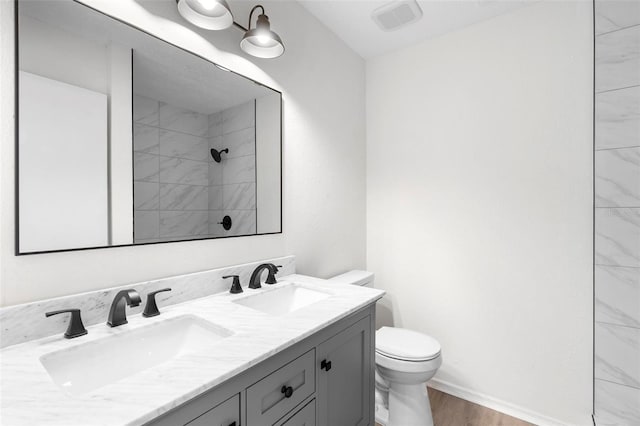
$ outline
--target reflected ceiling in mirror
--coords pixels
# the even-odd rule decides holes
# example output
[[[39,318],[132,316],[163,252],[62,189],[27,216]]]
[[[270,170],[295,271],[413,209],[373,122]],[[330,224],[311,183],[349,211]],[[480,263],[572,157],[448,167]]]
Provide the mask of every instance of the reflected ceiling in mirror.
[[[274,233],[281,233],[281,93],[216,65],[196,55],[71,0],[18,1],[19,106],[18,171],[18,254]]]

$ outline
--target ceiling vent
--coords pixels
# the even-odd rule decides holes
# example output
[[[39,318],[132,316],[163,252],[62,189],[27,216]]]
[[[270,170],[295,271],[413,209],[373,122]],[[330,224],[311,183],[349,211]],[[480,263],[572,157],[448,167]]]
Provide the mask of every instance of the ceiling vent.
[[[421,9],[415,0],[401,0],[392,2],[375,9],[372,13],[372,18],[383,31],[394,31],[419,20],[423,14]]]

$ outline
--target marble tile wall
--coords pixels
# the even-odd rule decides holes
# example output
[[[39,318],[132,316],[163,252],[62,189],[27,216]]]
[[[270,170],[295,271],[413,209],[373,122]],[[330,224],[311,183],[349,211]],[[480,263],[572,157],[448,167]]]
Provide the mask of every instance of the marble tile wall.
[[[137,95],[134,98],[134,233],[135,243],[255,234],[257,217],[256,213],[255,100],[210,115],[206,115]],[[209,148],[228,149],[221,163],[214,162],[210,155]],[[220,223],[225,215],[232,217],[233,227],[226,231]]]
[[[136,95],[134,99],[134,237],[136,243],[199,238],[209,237],[208,196],[209,149],[208,138],[209,124],[207,115],[184,109],[162,102]]]
[[[595,204],[595,313],[594,413],[597,425],[640,426],[640,1],[596,0],[594,4],[595,16]]]
[[[209,166],[209,234],[219,236],[256,234],[256,171],[255,102],[251,101],[209,116],[209,144],[211,148],[222,149],[229,149],[228,154],[223,154],[223,160],[219,163],[212,162]],[[225,230],[219,223],[226,214],[232,218],[233,225],[230,230]]]

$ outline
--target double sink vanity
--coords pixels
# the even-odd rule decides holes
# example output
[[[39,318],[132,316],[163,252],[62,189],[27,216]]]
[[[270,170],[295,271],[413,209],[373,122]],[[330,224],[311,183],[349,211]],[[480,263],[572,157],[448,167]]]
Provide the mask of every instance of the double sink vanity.
[[[233,294],[226,290],[193,300],[171,304],[170,292],[157,294],[160,315],[148,317],[128,311],[127,323],[112,328],[103,322],[87,327],[88,334],[65,340],[62,327],[58,334],[6,347],[0,353],[2,407],[2,424],[18,425],[220,425],[225,426],[308,425],[373,425],[375,303],[383,294],[382,290],[342,285],[291,273],[271,285],[263,282],[261,288],[251,289],[243,282],[243,293]],[[150,293],[152,288],[168,284],[183,295],[189,293],[185,286],[197,285],[182,276],[141,284],[141,294]],[[247,264],[233,271],[245,277],[256,265]],[[134,285],[102,293],[107,296],[138,287]],[[194,275],[213,275],[221,277],[225,270],[214,270]],[[212,288],[229,287],[229,282],[219,279]],[[24,311],[35,312],[35,306]]]

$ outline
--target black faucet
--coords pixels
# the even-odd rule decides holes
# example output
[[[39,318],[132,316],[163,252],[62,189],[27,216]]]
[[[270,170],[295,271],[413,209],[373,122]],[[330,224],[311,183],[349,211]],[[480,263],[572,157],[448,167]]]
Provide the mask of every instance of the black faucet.
[[[221,277],[224,279],[233,278],[233,280],[232,285],[230,289],[230,293],[235,294],[241,293],[243,292],[239,279],[239,275],[230,275],[226,276]]]
[[[147,301],[144,310],[142,314],[145,317],[151,317],[156,316],[160,314],[155,297],[157,293],[171,291],[171,287],[162,289],[150,292],[147,295]]]
[[[64,332],[64,337],[69,339],[85,335],[87,334],[87,330],[84,327],[81,317],[81,313],[80,309],[64,309],[62,310],[48,312],[44,315],[47,317],[64,313],[71,313],[71,318],[67,329],[65,333]]]
[[[253,272],[250,279],[249,288],[254,289],[261,288],[260,278],[262,273],[264,269],[268,269],[269,272],[266,280],[265,281],[266,284],[273,284],[277,283],[275,275],[278,271],[279,266],[270,263],[266,263],[258,266]]]
[[[141,303],[141,299],[138,293],[133,289],[126,289],[128,290],[123,290],[117,293],[112,303],[109,314],[107,324],[112,327],[119,326],[128,323],[126,316],[126,305],[133,307],[137,307]]]

